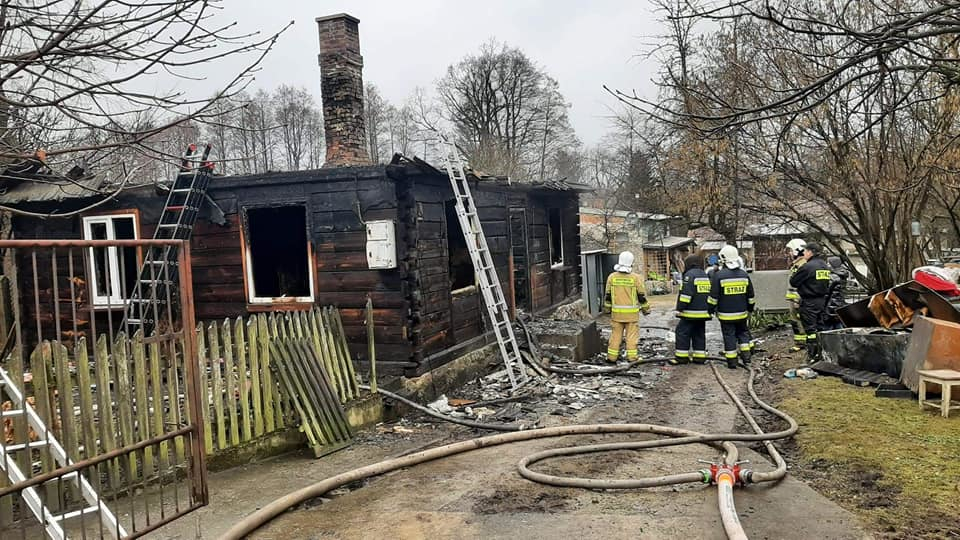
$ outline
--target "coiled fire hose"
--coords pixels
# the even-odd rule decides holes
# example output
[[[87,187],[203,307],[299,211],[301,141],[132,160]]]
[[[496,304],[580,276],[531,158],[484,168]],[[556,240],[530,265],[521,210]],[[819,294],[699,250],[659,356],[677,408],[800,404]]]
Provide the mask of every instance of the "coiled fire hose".
[[[786,474],[786,463],[771,442],[791,436],[799,429],[796,421],[788,415],[763,402],[756,393],[754,387],[755,371],[751,367],[747,390],[757,405],[788,423],[788,429],[764,434],[743,404],[721,377],[715,366],[711,365],[718,382],[750,424],[756,434],[706,434],[672,427],[649,424],[600,424],[560,426],[502,433],[450,444],[369,465],[333,476],[295,491],[277,499],[238,522],[222,536],[220,540],[239,540],[292,507],[343,485],[434,460],[488,447],[528,440],[566,436],[623,433],[649,433],[671,437],[666,439],[601,444],[544,451],[525,457],[517,467],[525,478],[552,485],[580,487],[595,489],[623,489],[695,482],[716,483],[718,487],[718,505],[727,538],[739,540],[747,538],[738,519],[733,498],[733,486],[738,481],[744,484],[779,480]],[[697,443],[721,447],[725,452],[722,462],[708,470],[634,480],[607,480],[557,477],[531,471],[528,466],[538,461],[561,455],[568,455],[627,449],[642,449]],[[733,441],[762,441],[776,464],[776,469],[770,472],[740,471],[737,464],[738,451]],[[429,414],[462,423],[470,421],[449,417],[416,404],[419,410],[427,409]],[[387,396],[414,406],[410,401],[395,395]],[[508,429],[521,429],[517,426]]]

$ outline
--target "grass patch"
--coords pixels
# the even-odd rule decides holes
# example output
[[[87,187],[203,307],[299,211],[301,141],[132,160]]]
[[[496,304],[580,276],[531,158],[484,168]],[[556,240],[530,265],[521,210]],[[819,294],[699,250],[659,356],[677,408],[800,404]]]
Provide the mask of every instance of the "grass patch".
[[[831,376],[809,381],[784,381],[781,408],[796,418],[801,427],[796,439],[805,461],[834,464],[851,473],[844,480],[851,494],[872,489],[885,491],[897,503],[889,507],[846,505],[872,522],[890,530],[909,524],[922,511],[956,518],[960,513],[960,416],[944,419],[934,410],[920,411],[916,401],[875,398],[872,389],[852,387]],[[875,483],[856,485],[858,476],[866,472],[875,473]]]

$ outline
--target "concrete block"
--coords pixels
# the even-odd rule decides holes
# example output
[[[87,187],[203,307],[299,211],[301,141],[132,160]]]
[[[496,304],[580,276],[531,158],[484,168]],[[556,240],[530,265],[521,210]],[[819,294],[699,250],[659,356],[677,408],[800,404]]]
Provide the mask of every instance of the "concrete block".
[[[788,288],[789,276],[789,270],[770,270],[766,271],[755,271],[750,274],[756,297],[756,308],[768,312],[786,312],[790,309],[785,297]]]
[[[583,362],[597,354],[601,349],[601,341],[596,321],[565,321],[543,320],[529,324],[530,328],[543,348],[557,354],[563,358],[579,362]]]

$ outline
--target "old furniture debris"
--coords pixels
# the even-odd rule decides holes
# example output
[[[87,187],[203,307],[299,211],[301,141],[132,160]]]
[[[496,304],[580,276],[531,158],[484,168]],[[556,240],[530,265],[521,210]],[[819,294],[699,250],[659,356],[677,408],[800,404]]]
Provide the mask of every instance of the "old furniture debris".
[[[926,406],[932,406],[941,410],[941,415],[945,418],[949,416],[949,411],[954,410],[960,410],[960,402],[956,405],[951,405],[951,396],[953,387],[960,387],[960,371],[948,370],[919,370],[919,395],[918,399],[921,410]],[[927,383],[939,385],[941,390],[941,400],[928,400],[926,389]]]
[[[918,374],[919,370],[960,370],[960,324],[953,322],[921,317],[915,323],[900,378],[902,382],[914,392],[918,392],[920,387],[920,379]]]

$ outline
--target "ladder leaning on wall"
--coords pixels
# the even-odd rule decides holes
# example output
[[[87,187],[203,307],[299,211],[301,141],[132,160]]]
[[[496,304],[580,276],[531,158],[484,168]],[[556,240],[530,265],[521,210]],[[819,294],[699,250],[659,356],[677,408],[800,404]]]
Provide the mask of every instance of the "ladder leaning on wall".
[[[495,334],[511,386],[513,391],[530,380],[525,369],[509,316],[509,310],[481,224],[465,173],[463,162],[456,146],[448,136],[438,132],[439,142],[438,146],[443,155],[446,169],[455,197],[455,209],[462,232],[463,232],[485,306]]]
[[[127,304],[122,327],[129,337],[139,328],[146,337],[160,323],[161,315],[172,300],[178,270],[177,266],[178,250],[177,246],[153,246],[147,249],[132,293]],[[190,240],[207,191],[213,166],[208,160],[212,145],[207,144],[201,155],[196,144],[190,144],[181,160],[180,168],[170,188],[161,216],[154,234],[154,239],[169,239]]]

